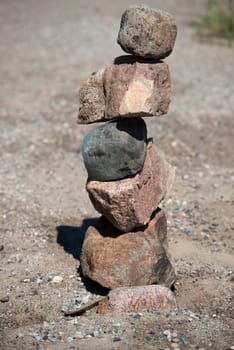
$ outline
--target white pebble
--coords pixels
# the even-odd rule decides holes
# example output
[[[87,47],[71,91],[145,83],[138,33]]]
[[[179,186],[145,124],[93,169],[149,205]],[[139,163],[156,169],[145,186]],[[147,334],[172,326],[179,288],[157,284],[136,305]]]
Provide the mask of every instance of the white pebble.
[[[53,280],[52,278],[52,283],[61,283],[63,281],[63,277],[61,276],[54,276]]]

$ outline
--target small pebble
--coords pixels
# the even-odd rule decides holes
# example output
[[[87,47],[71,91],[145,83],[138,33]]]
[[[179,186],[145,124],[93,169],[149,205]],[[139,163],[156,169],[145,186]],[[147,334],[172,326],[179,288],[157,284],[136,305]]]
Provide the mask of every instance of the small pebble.
[[[192,313],[191,312],[189,316],[194,319],[199,320],[200,320],[201,317],[199,315]]]
[[[37,278],[37,281],[36,279],[37,284],[42,284],[43,283],[43,279],[41,278]]]
[[[49,341],[53,344],[57,343],[56,342],[56,337],[55,337],[50,334],[48,334],[47,337]]]
[[[31,291],[30,294],[30,295],[34,296],[39,294],[38,290],[35,289]]]
[[[140,320],[141,316],[142,315],[138,313],[132,316],[135,320]]]
[[[19,333],[15,336],[18,338],[23,338],[24,337],[24,333]]]
[[[74,305],[78,306],[82,303],[82,299],[79,295],[78,297],[75,297],[74,300]]]
[[[171,333],[171,335],[174,339],[175,338],[178,336],[177,332],[173,331],[175,332]]]
[[[189,236],[192,236],[193,234],[193,233],[190,229],[186,228],[183,228],[180,230]]]
[[[21,281],[24,283],[30,283],[31,282],[30,278],[27,278]]]
[[[13,277],[17,274],[13,271],[11,271],[8,276],[11,277]]]
[[[113,338],[113,342],[117,342],[121,341],[121,338],[116,336]]]
[[[4,245],[0,245],[0,251],[3,251],[4,249]]]
[[[217,189],[221,186],[218,184],[213,184],[212,187],[215,189]]]
[[[51,282],[54,283],[58,284],[62,282],[63,281],[63,277],[61,276],[54,276]]]
[[[42,337],[38,335],[38,334],[34,332],[33,334],[32,332],[32,337],[38,341],[39,341],[43,338]]]
[[[101,336],[99,332],[100,331],[94,331],[93,333],[94,337],[100,337]]]
[[[84,337],[85,336],[81,333],[83,332],[76,332],[74,338],[79,339],[83,339]]]
[[[171,338],[172,339],[170,330],[166,330],[162,333],[167,337],[167,340],[171,342]]]
[[[9,296],[4,296],[0,297],[0,302],[4,303],[9,301]]]
[[[189,344],[187,343],[189,343],[187,338],[185,337],[181,337],[181,340],[182,342],[185,346]]]
[[[74,338],[70,336],[68,337],[67,337],[66,341],[68,342],[66,343],[70,343],[73,342]]]
[[[91,296],[87,295],[83,297],[82,300],[82,304],[86,304],[90,301],[90,297]]]

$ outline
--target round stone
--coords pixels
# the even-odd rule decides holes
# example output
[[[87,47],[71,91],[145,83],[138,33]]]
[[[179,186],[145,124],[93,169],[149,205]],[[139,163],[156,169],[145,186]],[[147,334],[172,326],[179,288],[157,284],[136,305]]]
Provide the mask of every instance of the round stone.
[[[152,9],[147,6],[133,6],[127,9],[123,14],[121,19],[120,28],[117,41],[125,52],[144,58],[162,59],[168,56],[172,52],[177,34],[177,28],[174,17],[165,11]]]
[[[144,120],[140,118],[131,118],[127,119],[118,119],[104,124],[92,130],[84,139],[82,146],[82,153],[89,180],[104,181],[109,181],[116,180],[135,175],[142,170],[146,154],[147,142],[147,130]]]

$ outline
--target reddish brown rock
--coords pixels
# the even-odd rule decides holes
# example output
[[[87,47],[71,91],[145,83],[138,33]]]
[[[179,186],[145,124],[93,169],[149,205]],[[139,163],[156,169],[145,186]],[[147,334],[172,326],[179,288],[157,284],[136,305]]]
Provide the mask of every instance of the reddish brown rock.
[[[147,226],[136,231],[123,234],[115,228],[103,217],[94,224],[89,227],[86,233],[81,254],[81,266],[83,275],[107,288],[112,289],[117,287],[154,284],[161,284],[170,287],[173,283],[175,279],[175,274],[167,253],[167,237],[166,218],[165,214],[162,210],[158,210],[155,215]]]
[[[115,227],[124,232],[128,232],[134,228],[147,224],[150,219],[152,213],[158,206],[161,201],[166,195],[172,186],[174,179],[175,170],[168,162],[159,155],[151,140],[147,147],[147,153],[143,169],[140,173],[133,177],[115,181],[104,182],[96,181],[89,181],[86,187],[92,202],[97,211],[106,217]]]
[[[101,301],[98,306],[97,312],[101,314],[112,313],[118,313],[135,312],[151,310],[158,310],[169,311],[177,308],[176,300],[174,295],[171,290],[163,286],[157,285],[149,285],[145,286],[127,287],[118,288],[113,290],[109,293],[107,298]]]
[[[138,6],[132,6],[126,10],[122,16],[121,21],[120,28],[117,40],[123,50],[128,53],[144,58],[148,58],[161,59],[167,57],[172,52],[177,34],[177,28],[175,20],[172,15],[164,11],[152,9],[144,5],[142,6],[136,5]]]
[[[85,124],[92,123],[98,121],[103,120],[105,112],[105,99],[103,85],[103,72],[102,70],[96,73],[95,73],[87,80],[82,83],[79,90],[79,99],[80,103],[78,119],[78,124]]]
[[[105,119],[111,119],[118,117],[157,116],[167,113],[170,101],[170,96],[171,88],[169,70],[167,64],[163,62],[157,62],[149,60],[144,61],[138,60],[132,56],[122,56],[117,58],[116,58],[114,63],[106,68],[103,76],[106,102],[105,115]]]

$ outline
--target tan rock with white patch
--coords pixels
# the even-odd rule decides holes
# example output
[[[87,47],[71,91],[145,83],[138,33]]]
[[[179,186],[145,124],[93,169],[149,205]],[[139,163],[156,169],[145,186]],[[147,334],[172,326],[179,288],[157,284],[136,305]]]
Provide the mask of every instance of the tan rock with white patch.
[[[143,60],[129,55],[127,56],[120,56],[115,59],[113,64],[109,65],[104,71],[102,70],[94,74],[87,80],[82,83],[79,92],[80,105],[78,119],[78,124],[86,124],[105,121],[118,118],[145,117],[159,116],[167,113],[170,102],[171,85],[168,65],[164,62],[147,59]]]
[[[115,59],[114,63],[106,68],[103,76],[106,102],[105,115],[106,120],[118,117],[127,118],[141,116],[159,116],[167,113],[170,101],[170,96],[171,88],[169,70],[167,64],[160,61],[156,62],[152,60],[145,60],[143,61],[132,56],[122,56]]]

